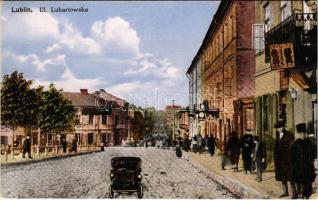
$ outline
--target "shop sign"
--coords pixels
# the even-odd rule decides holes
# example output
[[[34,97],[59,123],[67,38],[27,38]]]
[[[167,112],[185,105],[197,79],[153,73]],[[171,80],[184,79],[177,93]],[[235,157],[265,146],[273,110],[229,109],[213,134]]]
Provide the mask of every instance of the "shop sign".
[[[291,43],[284,43],[282,44],[275,44],[269,45],[270,51],[270,62],[271,70],[277,70],[290,68],[295,67],[295,62],[294,55],[293,44]]]

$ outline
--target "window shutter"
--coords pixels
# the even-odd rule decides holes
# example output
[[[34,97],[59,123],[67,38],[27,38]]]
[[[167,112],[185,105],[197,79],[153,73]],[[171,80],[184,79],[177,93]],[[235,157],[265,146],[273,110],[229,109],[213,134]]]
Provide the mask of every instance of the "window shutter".
[[[256,127],[257,135],[261,135],[262,129],[262,97],[257,97],[256,100]]]
[[[272,123],[271,132],[272,136],[274,136],[276,132],[276,128],[275,130],[274,126],[277,121],[277,94],[273,94],[272,97],[272,102],[271,106],[272,112]]]

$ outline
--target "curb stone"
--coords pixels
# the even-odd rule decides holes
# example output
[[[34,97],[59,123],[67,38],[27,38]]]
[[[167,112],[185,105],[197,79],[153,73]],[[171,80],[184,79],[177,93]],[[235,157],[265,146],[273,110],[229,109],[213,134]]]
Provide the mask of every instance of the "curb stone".
[[[240,198],[247,199],[271,199],[268,195],[260,193],[254,189],[247,186],[236,180],[225,176],[219,175],[206,168],[206,167],[196,161],[191,159],[191,156],[186,155],[185,157],[187,161],[188,161],[194,166],[201,170],[203,174],[210,178],[225,188],[235,196]]]
[[[17,162],[3,163],[1,163],[1,169],[3,169],[7,167],[19,166],[20,165],[31,164],[36,163],[43,162],[51,160],[54,160],[67,158],[75,156],[79,156],[89,154],[97,153],[98,152],[102,152],[99,150],[94,150],[96,151],[82,152],[74,154],[61,155],[57,156],[48,157],[39,159],[34,159]]]

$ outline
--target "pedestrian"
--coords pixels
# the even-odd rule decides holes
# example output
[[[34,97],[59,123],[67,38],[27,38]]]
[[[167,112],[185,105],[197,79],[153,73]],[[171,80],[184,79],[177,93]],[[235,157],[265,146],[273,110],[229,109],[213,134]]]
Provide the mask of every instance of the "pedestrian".
[[[258,136],[254,136],[254,147],[253,158],[253,162],[255,163],[257,171],[257,176],[256,180],[259,182],[263,181],[262,180],[262,173],[264,169],[265,171],[266,165],[266,148],[265,144],[261,141],[260,140]]]
[[[241,148],[239,137],[238,139],[238,134],[236,132],[232,132],[230,135],[230,137],[227,146],[227,151],[228,151],[227,155],[229,155],[230,159],[232,165],[234,165],[233,170],[234,171],[238,172],[238,167],[240,152],[240,146]]]
[[[104,142],[101,142],[100,147],[101,145],[101,151],[104,151]]]
[[[181,148],[179,144],[177,144],[176,147],[176,155],[179,160],[182,156],[182,152]]]
[[[183,151],[184,149],[187,153],[189,149],[188,150],[189,142],[188,136],[186,136],[184,140],[183,144],[182,148],[183,146]]]
[[[251,134],[244,134],[241,139],[242,140],[241,144],[242,142],[241,148],[242,146],[242,157],[245,174],[247,174],[247,172],[248,170],[251,174],[252,172],[252,152],[254,148],[253,137]]]
[[[208,150],[211,156],[213,156],[215,152],[215,149],[216,143],[215,139],[212,134],[210,134],[207,140],[207,142]]]
[[[201,134],[199,132],[197,140],[197,148],[200,155],[202,153],[202,149],[203,139]]]
[[[315,170],[314,163],[315,155],[317,148],[311,141],[307,136],[306,123],[301,123],[296,125],[296,129],[299,137],[291,146],[291,153],[292,175],[292,181],[297,185],[297,191],[292,198],[294,199],[298,198],[298,194],[303,196],[301,198],[309,199],[312,193],[312,184],[315,180]]]
[[[197,153],[198,148],[196,147],[198,146],[197,143],[197,137],[195,134],[192,140],[192,151],[195,153]]]
[[[31,137],[27,136],[25,140],[23,142],[23,153],[22,157],[25,158],[25,154],[28,153],[28,157],[32,159],[31,152],[31,143],[29,138]]]
[[[275,172],[275,176],[276,180],[282,182],[283,194],[279,196],[281,197],[285,197],[289,195],[288,192],[288,187],[287,183],[290,182],[292,192],[293,196],[297,196],[296,192],[296,188],[294,183],[292,180],[292,174],[291,157],[291,153],[290,149],[292,144],[294,141],[294,135],[289,132],[285,129],[286,121],[287,120],[281,119],[273,126],[277,129],[276,134],[276,138],[274,150],[274,158]]]
[[[63,153],[66,153],[67,151],[67,143],[65,139],[63,137],[62,139],[62,145]]]
[[[73,139],[72,144],[72,152],[75,152],[76,154],[77,150],[77,143],[75,139]]]

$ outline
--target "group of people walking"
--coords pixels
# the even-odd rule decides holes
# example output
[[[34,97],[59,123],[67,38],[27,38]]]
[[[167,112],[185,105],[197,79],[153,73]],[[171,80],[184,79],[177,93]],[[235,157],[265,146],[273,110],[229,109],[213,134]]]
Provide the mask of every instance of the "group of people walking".
[[[290,185],[293,199],[301,197],[302,198],[309,198],[312,193],[312,184],[315,180],[316,175],[315,173],[314,160],[317,159],[317,142],[315,138],[308,137],[305,123],[297,124],[296,127],[295,135],[287,131],[286,128],[286,120],[279,120],[274,126],[277,130],[273,156],[274,157],[275,175],[275,180],[282,182],[283,193],[279,197],[284,197],[289,196],[287,183],[290,182]],[[236,132],[232,132],[226,144],[222,158],[222,169],[225,169],[227,161],[230,161],[234,172],[239,172],[238,168],[240,157],[242,157],[244,172],[252,174],[256,169],[256,180],[261,183],[263,171],[266,169],[267,157],[266,145],[258,135],[245,134],[239,138],[238,134]],[[201,153],[207,149],[210,155],[214,155],[217,142],[213,135],[206,135],[203,138],[201,134],[193,135],[193,138],[186,137],[183,141],[180,139],[176,148],[176,154],[179,159],[182,155],[181,147],[186,151],[192,151],[195,153]],[[299,139],[295,140],[295,136]]]
[[[257,168],[257,176],[256,180],[261,183],[262,179],[262,173],[264,169],[265,171],[266,165],[266,149],[265,145],[258,136],[254,136],[250,134],[245,134],[239,139],[236,132],[232,132],[226,146],[225,153],[223,157],[222,164],[222,169],[226,169],[225,168],[226,161],[228,157],[232,165],[234,165],[233,170],[238,172],[238,165],[241,152],[242,152],[243,167],[246,175],[248,171],[251,173]]]
[[[292,191],[292,198],[294,199],[300,197],[305,198],[309,198],[312,193],[312,184],[315,180],[315,172],[314,161],[317,157],[317,143],[315,139],[307,137],[306,123],[296,124],[296,135],[298,139],[295,142],[295,136],[286,130],[286,120],[280,120],[274,125],[277,130],[274,151],[275,178],[282,183],[283,192],[280,197],[284,197],[289,196],[287,183],[290,182],[290,186]],[[224,169],[228,157],[231,162],[232,163],[234,171],[238,172],[238,165],[241,152],[245,174],[248,172],[252,173],[256,168],[257,172],[257,181],[262,182],[262,173],[266,168],[266,146],[264,142],[260,141],[260,137],[247,134],[243,135],[240,140],[235,132],[230,135],[222,162],[222,169]]]
[[[207,147],[207,149],[211,156],[212,156],[215,154],[216,142],[215,137],[214,139],[213,135],[205,135],[205,137],[204,137],[200,134],[196,135],[195,135],[191,138],[185,137],[185,138],[183,142],[183,150],[187,151],[191,151],[195,153],[200,153],[200,154],[206,150]]]

